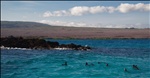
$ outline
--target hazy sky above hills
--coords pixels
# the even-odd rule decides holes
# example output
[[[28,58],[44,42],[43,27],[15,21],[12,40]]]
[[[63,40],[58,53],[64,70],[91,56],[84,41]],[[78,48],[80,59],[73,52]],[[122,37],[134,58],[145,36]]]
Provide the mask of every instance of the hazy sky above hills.
[[[147,28],[149,27],[150,19],[150,3],[147,1],[1,1],[1,20],[4,21],[29,21],[45,23],[52,25],[68,26],[87,27],[97,27],[116,28],[127,28],[131,27],[140,28]]]

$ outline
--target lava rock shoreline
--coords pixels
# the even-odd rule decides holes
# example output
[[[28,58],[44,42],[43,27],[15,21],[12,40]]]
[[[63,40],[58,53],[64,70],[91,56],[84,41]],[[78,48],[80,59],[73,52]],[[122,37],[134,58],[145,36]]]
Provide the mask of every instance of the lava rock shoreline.
[[[61,44],[61,45],[57,42],[47,41],[43,39],[35,38],[30,39],[26,39],[22,37],[15,37],[11,36],[9,37],[1,38],[1,46],[6,47],[17,48],[15,47],[20,48],[35,49],[49,49],[47,50],[56,49],[60,49],[60,48],[64,49],[68,49],[71,50],[69,49],[74,50],[89,50],[92,48],[88,46],[84,46],[73,44],[74,43],[68,44]]]

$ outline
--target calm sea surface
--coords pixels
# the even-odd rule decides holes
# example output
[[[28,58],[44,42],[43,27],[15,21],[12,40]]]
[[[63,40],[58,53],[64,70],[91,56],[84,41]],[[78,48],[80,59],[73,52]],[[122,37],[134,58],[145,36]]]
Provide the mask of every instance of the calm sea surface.
[[[10,49],[12,50],[5,49],[1,49],[1,78],[150,78],[150,39],[122,39],[102,40],[57,40],[45,39],[48,40],[53,41],[57,41],[61,44],[76,43],[74,44],[87,45],[93,47],[93,49],[88,51],[63,50],[20,50]],[[138,66],[140,70],[133,69],[132,66],[133,64]],[[61,66],[63,65],[65,61],[69,64],[66,66]],[[126,68],[127,72],[124,71],[124,68]],[[89,65],[85,65],[86,61]],[[108,64],[108,66],[105,65]]]

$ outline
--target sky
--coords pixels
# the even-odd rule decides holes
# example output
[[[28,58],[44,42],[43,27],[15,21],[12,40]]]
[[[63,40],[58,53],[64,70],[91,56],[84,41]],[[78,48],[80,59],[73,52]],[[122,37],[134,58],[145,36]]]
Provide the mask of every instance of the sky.
[[[27,21],[44,23],[57,26],[61,26],[80,27],[90,27],[109,28],[133,28],[131,27],[138,28],[150,28],[150,5],[149,1],[1,1],[1,20],[4,21]]]

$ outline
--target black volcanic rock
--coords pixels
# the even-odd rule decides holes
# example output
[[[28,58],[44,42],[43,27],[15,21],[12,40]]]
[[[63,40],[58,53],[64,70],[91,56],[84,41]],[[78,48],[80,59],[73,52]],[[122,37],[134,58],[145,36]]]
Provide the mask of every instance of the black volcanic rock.
[[[72,43],[70,44],[61,44],[60,46],[58,42],[55,42],[47,41],[43,39],[25,39],[21,37],[15,37],[11,36],[9,37],[1,38],[1,46],[8,47],[10,47],[15,48],[15,47],[19,48],[23,48],[38,49],[47,49],[62,48],[66,48],[76,50],[85,50],[92,49],[90,47],[86,46],[77,45]]]

